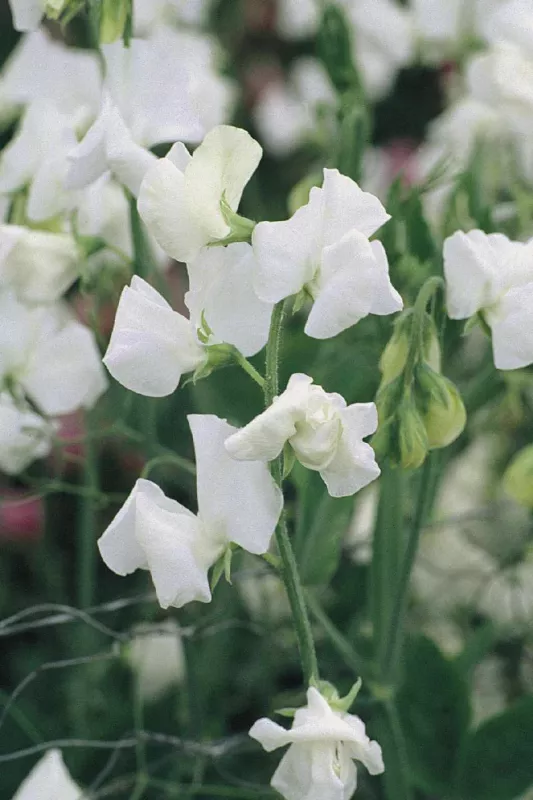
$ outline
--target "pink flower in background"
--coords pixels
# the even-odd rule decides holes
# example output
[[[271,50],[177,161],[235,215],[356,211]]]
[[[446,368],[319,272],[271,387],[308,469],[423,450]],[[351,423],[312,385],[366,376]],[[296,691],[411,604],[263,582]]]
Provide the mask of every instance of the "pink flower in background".
[[[411,186],[416,181],[416,156],[417,146],[414,140],[405,138],[391,140],[384,149],[387,160],[389,176],[388,177],[390,182],[401,175],[404,185]]]
[[[44,530],[44,505],[42,497],[37,495],[29,495],[26,489],[10,489],[2,488],[0,504],[0,544],[6,542],[36,543],[42,537]]]

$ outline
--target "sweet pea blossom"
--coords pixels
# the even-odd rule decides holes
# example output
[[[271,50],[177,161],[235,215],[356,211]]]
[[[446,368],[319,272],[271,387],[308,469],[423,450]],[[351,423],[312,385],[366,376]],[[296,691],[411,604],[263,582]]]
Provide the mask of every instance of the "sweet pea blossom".
[[[217,76],[209,60],[211,49],[201,36],[177,32],[167,28],[160,28],[148,39],[133,39],[127,48],[121,40],[102,47],[107,70],[100,114],[81,142],[70,154],[71,164],[67,184],[72,189],[85,187],[109,169],[136,196],[144,176],[157,159],[149,150],[155,145],[178,140],[199,142],[205,133],[208,114],[204,111],[207,101],[202,80],[209,89],[217,123],[225,118],[232,93],[231,86]]]
[[[26,406],[22,404],[16,404],[11,395],[6,392],[0,392],[0,470],[10,475],[15,475],[22,471],[34,460],[48,455],[51,448],[51,435],[53,431],[53,426]]]
[[[86,796],[78,785],[72,779],[63,761],[61,750],[51,749],[41,758],[21,785],[12,800],[55,800],[83,800]]]
[[[255,282],[256,293],[263,300],[275,303],[303,290],[314,300],[305,328],[307,335],[320,339],[333,337],[371,313],[381,315],[394,313],[403,307],[401,298],[389,280],[387,255],[380,242],[370,242],[368,238],[390,218],[378,198],[361,190],[357,183],[335,170],[325,169],[323,187],[311,189],[309,202],[298,210],[289,220],[280,222],[262,222],[256,225],[251,239],[258,267]]]
[[[159,623],[139,625],[133,631],[134,635],[127,649],[127,658],[136,675],[139,693],[145,702],[155,702],[171,687],[184,681],[186,674],[186,663],[184,650],[179,627],[174,619],[168,619]]]
[[[288,730],[266,718],[259,719],[252,727],[248,734],[260,743],[267,753],[290,744],[289,749],[283,757],[270,783],[286,800],[349,800],[357,787],[357,770],[354,760],[361,761],[372,776],[384,772],[384,767],[381,749],[378,743],[369,739],[365,731],[365,725],[359,717],[345,712],[334,710],[316,688],[310,687],[307,692],[307,706],[296,710],[292,727]]]
[[[66,307],[60,306],[29,308],[19,303],[11,292],[0,293],[0,384],[14,388],[16,394],[25,394],[45,415],[54,416],[69,413],[80,408],[91,408],[106,389],[107,383],[96,342],[92,331],[69,315]]]
[[[193,261],[205,246],[224,239],[230,234],[230,228],[221,211],[221,203],[224,199],[231,210],[236,211],[245,186],[259,163],[262,153],[261,147],[246,131],[230,126],[221,125],[211,130],[191,156],[185,146],[180,141],[174,145],[165,158],[159,160],[147,173],[141,186],[138,203],[139,212],[150,231],[161,246],[169,255],[177,260],[186,262]],[[270,298],[261,298],[269,302]]]
[[[162,296],[141,278],[134,276],[130,286],[124,287],[118,306],[111,338],[103,361],[112,376],[128,389],[150,397],[162,397],[170,394],[177,388],[182,374],[193,371],[206,362],[207,355],[197,337],[194,326],[186,317],[174,311]]]
[[[285,391],[273,401],[272,405],[247,425],[229,437],[226,442],[226,450],[234,459],[260,461],[271,461],[281,453],[286,442],[290,445],[299,461],[307,468],[319,472],[326,485],[331,496],[339,497],[353,494],[374,480],[380,473],[372,448],[361,440],[376,431],[378,421],[376,406],[372,403],[346,405],[346,401],[338,394],[325,392],[322,387],[314,385],[311,377],[301,374],[293,374]]]
[[[279,517],[283,502],[281,492],[274,482],[266,466],[262,464],[240,464],[229,457],[224,447],[224,440],[236,430],[226,422],[212,415],[190,415],[188,419],[193,436],[196,457],[198,512],[196,516],[182,505],[164,495],[160,488],[150,481],[139,479],[126,502],[98,542],[101,555],[108,567],[118,574],[127,575],[140,568],[150,571],[159,602],[162,607],[180,607],[191,601],[209,602],[211,598],[208,571],[232,542],[252,553],[259,554],[266,552]]]
[[[446,284],[448,314],[453,319],[466,319],[480,312],[492,331],[492,342],[495,365],[498,369],[516,369],[533,363],[533,333],[530,322],[533,305],[533,241],[525,243],[511,241],[502,234],[486,234],[478,229],[466,233],[458,231],[444,242],[444,269]]]
[[[58,234],[34,230],[15,225],[0,225],[0,286],[12,289],[19,298],[29,303],[52,303],[59,299],[79,275],[81,255],[73,237],[65,234]]]

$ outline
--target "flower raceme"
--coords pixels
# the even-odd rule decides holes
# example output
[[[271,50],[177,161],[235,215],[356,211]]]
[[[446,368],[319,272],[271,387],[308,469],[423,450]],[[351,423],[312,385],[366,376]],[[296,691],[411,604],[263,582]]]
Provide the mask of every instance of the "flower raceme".
[[[360,760],[373,776],[384,771],[381,749],[378,743],[367,738],[364,724],[360,718],[345,712],[334,710],[316,688],[310,687],[307,693],[307,706],[296,711],[291,729],[287,730],[267,718],[260,719],[251,727],[250,736],[258,741],[267,752],[289,745],[289,749],[283,757],[270,783],[286,800],[349,800],[357,787],[357,770],[354,760]]]
[[[478,229],[466,233],[458,231],[444,242],[444,269],[446,284],[448,314],[453,319],[468,319],[479,312],[492,331],[492,343],[495,366],[499,369],[507,370],[520,368],[533,363],[533,336],[530,321],[533,304],[533,240],[525,243],[511,241],[503,234],[486,234]]]
[[[53,425],[22,404],[17,404],[8,392],[1,392],[0,397],[0,470],[10,475],[17,474],[26,468],[33,460],[48,455],[51,449],[51,435],[53,431]]]
[[[333,169],[324,169],[323,188],[311,188],[308,204],[300,208],[289,220],[280,222],[262,222],[256,225],[252,235],[252,243],[257,264],[254,288],[261,299],[274,303],[303,291],[314,300],[305,328],[307,335],[319,339],[331,338],[370,314],[387,315],[403,309],[402,299],[389,280],[387,256],[381,243],[368,240],[390,217],[376,197],[361,190],[355,182]]]
[[[378,421],[376,407],[373,403],[346,405],[346,401],[338,394],[325,392],[322,387],[314,385],[311,378],[302,374],[293,374],[285,391],[273,401],[272,405],[243,428],[228,437],[226,444],[227,451],[235,460],[270,461],[280,455],[286,442],[290,445],[299,461],[306,467],[319,472],[326,485],[331,496],[338,497],[352,495],[379,476],[380,470],[375,460],[373,449],[362,440],[376,431]]]
[[[171,606],[180,607],[191,601],[209,602],[212,598],[207,573],[232,542],[255,554],[266,553],[282,509],[282,495],[264,464],[241,464],[229,457],[223,443],[236,430],[226,422],[212,415],[190,415],[188,419],[193,436],[197,468],[198,512],[196,516],[177,502],[169,498],[152,482],[140,478],[124,505],[98,542],[101,555],[107,566],[119,575],[127,575],[138,569],[146,569],[150,571],[160,605],[164,608]]]
[[[126,286],[122,293],[109,346],[104,361],[111,374],[127,388],[144,395],[157,397],[168,395],[176,389],[183,373],[195,371],[208,362],[210,346],[223,343],[232,345],[247,357],[264,348],[268,337],[272,305],[259,300],[252,290],[253,253],[249,244],[237,243],[222,249],[206,250],[189,266],[190,290],[184,299],[191,313],[190,320],[174,311],[159,293],[139,277],[134,276],[130,287]]]
[[[222,241],[231,234],[231,229],[222,212],[221,205],[223,200],[233,213],[237,210],[244,188],[259,163],[262,153],[261,147],[246,131],[222,124],[211,130],[191,156],[182,142],[176,143],[166,156],[149,169],[141,185],[138,203],[139,212],[151,233],[168,255],[182,262],[192,262],[205,246]]]

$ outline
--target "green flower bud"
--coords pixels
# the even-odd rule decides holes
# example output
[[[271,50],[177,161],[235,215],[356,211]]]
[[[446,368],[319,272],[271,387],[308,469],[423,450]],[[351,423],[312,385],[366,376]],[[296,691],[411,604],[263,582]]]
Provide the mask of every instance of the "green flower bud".
[[[422,465],[426,457],[429,447],[425,426],[422,418],[417,409],[415,404],[410,395],[406,394],[398,411],[398,436],[399,464],[404,469],[415,469]]]
[[[132,0],[101,0],[100,21],[100,43],[105,44],[111,43],[123,37],[125,29],[131,14],[131,8]]]
[[[413,310],[409,309],[400,316],[395,323],[393,335],[386,346],[380,358],[380,367],[382,374],[382,386],[391,382],[403,372],[407,362],[409,350],[412,345]],[[416,362],[426,362],[436,372],[440,371],[441,358],[439,341],[437,331],[432,317],[426,313],[424,320],[421,352],[417,354]]]
[[[446,378],[432,369],[426,364],[420,364],[415,369],[415,390],[420,410],[426,430],[429,449],[441,448],[449,445],[463,432],[466,422],[466,411],[461,396],[455,385]]]
[[[506,492],[519,503],[528,508],[533,509],[533,445],[530,445],[518,452],[512,460],[506,470],[503,477],[503,485]]]

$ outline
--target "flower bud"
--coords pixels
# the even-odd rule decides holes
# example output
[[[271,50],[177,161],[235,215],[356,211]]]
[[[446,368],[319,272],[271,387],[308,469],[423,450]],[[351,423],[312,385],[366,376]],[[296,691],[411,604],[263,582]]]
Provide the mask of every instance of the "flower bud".
[[[428,439],[424,422],[416,407],[410,395],[406,394],[398,411],[398,447],[400,460],[399,465],[404,469],[415,469],[422,465],[426,457],[429,448]]]
[[[102,0],[101,4],[100,19],[100,42],[103,44],[108,44],[113,42],[122,37],[131,14],[131,0]]]
[[[380,367],[382,374],[382,386],[391,382],[401,374],[406,366],[409,350],[412,345],[413,312],[410,308],[398,318],[394,326],[394,331],[380,358]],[[440,369],[440,348],[437,331],[432,317],[426,313],[424,320],[421,351],[416,360],[427,363],[437,373]]]
[[[466,411],[460,393],[452,382],[425,364],[419,364],[415,370],[415,389],[427,435],[429,449],[446,447],[454,441],[463,431],[466,423]]]
[[[515,500],[528,508],[533,508],[533,445],[529,445],[518,452],[512,460],[506,470],[503,477],[503,485],[506,492]]]
[[[318,39],[318,48],[319,54],[333,84],[338,92],[342,93],[353,85],[357,85],[358,80],[352,58],[352,39],[350,27],[343,10],[332,3],[327,3],[322,18]]]

